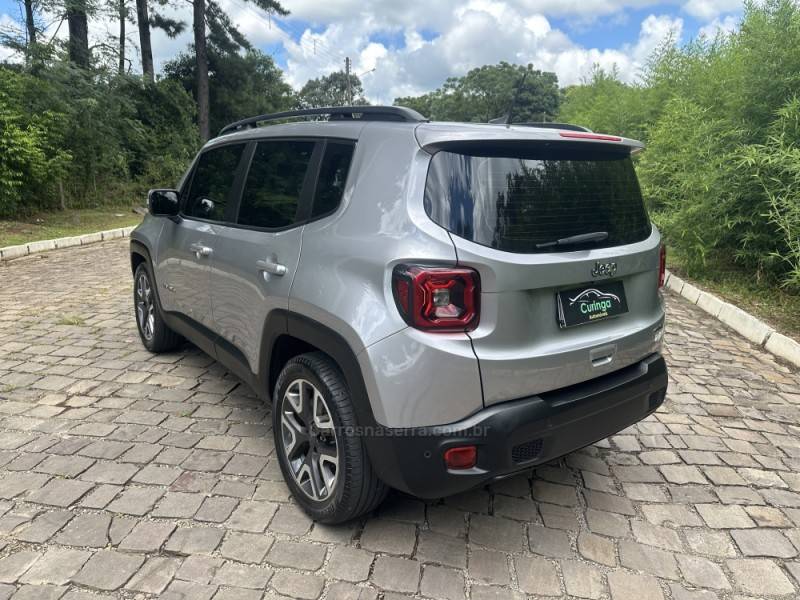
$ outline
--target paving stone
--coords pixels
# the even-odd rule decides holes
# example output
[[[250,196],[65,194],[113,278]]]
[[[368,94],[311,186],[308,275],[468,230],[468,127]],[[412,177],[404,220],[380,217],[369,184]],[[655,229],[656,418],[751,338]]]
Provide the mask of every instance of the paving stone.
[[[50,548],[20,579],[21,583],[36,585],[46,584],[61,585],[66,585],[88,560],[91,556],[90,552],[68,549]]]
[[[320,596],[324,585],[324,580],[319,576],[296,573],[286,571],[282,571],[275,574],[270,584],[277,592],[291,598],[302,600],[314,600]]]
[[[241,562],[248,563],[261,563],[274,542],[274,539],[270,536],[259,534],[240,533],[236,532],[230,532],[226,536],[220,548],[220,554],[224,557]]]
[[[424,570],[420,586],[420,590],[423,595],[439,600],[460,600],[466,598],[464,578],[462,573],[452,569],[436,566],[427,566]]]
[[[269,524],[269,530],[274,532],[297,536],[301,536],[308,532],[311,527],[313,522],[302,509],[292,504],[281,504]]]
[[[46,585],[22,585],[13,596],[11,600],[57,600],[63,596],[66,592],[67,588],[62,586]]]
[[[225,521],[231,514],[239,502],[236,498],[222,497],[209,497],[204,500],[200,508],[194,515],[194,519],[198,521],[220,523]]]
[[[204,527],[177,528],[167,542],[164,548],[168,552],[187,555],[196,554],[209,554],[215,550],[219,544],[224,534],[223,530],[216,528]]]
[[[118,546],[120,550],[148,553],[157,553],[167,539],[175,528],[174,523],[147,521],[136,524],[132,530],[122,541]]]
[[[668,552],[627,540],[621,540],[619,544],[620,563],[630,569],[655,575],[659,577],[670,579],[679,579],[678,567],[673,554]]]
[[[634,538],[640,543],[664,549],[678,552],[682,551],[683,546],[679,536],[675,531],[669,528],[661,526],[653,525],[645,521],[631,520],[631,526]]]
[[[28,551],[24,550],[22,551],[10,554],[0,559],[0,583],[14,583],[40,558],[40,554],[34,551]]]
[[[633,574],[623,571],[614,571],[608,575],[608,582],[611,594],[612,600],[641,600],[646,598],[648,600],[664,600],[664,596],[657,580],[653,577],[645,575]]]
[[[456,568],[462,569],[466,567],[466,562],[467,548],[465,540],[462,538],[445,535],[431,531],[422,531],[419,536],[419,540],[416,554],[416,558],[423,562],[440,564]]]
[[[410,556],[414,549],[416,538],[416,526],[412,524],[401,523],[385,520],[372,520],[367,523],[361,536],[361,546],[365,549],[375,552],[384,552],[392,554],[406,555]]]
[[[696,586],[723,590],[727,590],[731,587],[722,569],[716,564],[707,559],[699,557],[678,554],[677,559],[681,573],[686,582]]]
[[[757,595],[787,595],[795,592],[795,587],[774,561],[766,559],[730,559],[726,563],[733,575],[735,587],[745,592]]]
[[[81,547],[102,548],[106,546],[109,541],[108,534],[111,522],[111,515],[103,514],[88,513],[77,515],[69,524],[69,525],[54,538],[56,542],[63,545]]]
[[[537,557],[515,556],[514,561],[520,588],[525,593],[547,596],[562,596],[561,585],[554,564],[548,560]]]
[[[264,589],[268,581],[273,574],[273,570],[268,567],[259,567],[251,565],[245,565],[238,563],[228,561],[216,571],[212,583],[217,585],[234,586],[251,589]]]
[[[343,582],[335,582],[327,589],[327,600],[377,600],[378,596],[377,592],[369,588],[357,586],[351,583]],[[270,600],[266,595],[264,600]],[[384,598],[390,597],[387,594]]]
[[[200,555],[192,555],[183,560],[176,574],[177,579],[188,581],[196,583],[207,584],[211,582],[218,569],[221,568],[225,561],[219,558]]]
[[[118,589],[128,581],[138,570],[144,562],[144,557],[107,550],[101,550],[93,555],[89,560],[73,578],[73,582],[93,589],[110,591]]]
[[[711,504],[701,504],[696,507],[700,515],[708,526],[715,529],[729,529],[755,527],[755,524],[740,506],[722,506]]]
[[[533,525],[529,527],[529,544],[532,552],[540,555],[558,558],[565,558],[573,555],[569,537],[565,532],[558,530]]]
[[[162,490],[155,488],[129,488],[121,493],[107,508],[108,511],[138,516],[142,516],[149,512],[164,493]]]
[[[166,591],[160,595],[160,600],[211,600],[217,591],[217,586],[213,586],[178,580],[173,580],[169,585]]]
[[[331,551],[330,558],[326,567],[326,572],[336,579],[354,582],[365,581],[369,576],[370,568],[374,558],[373,554],[364,550],[343,546],[337,546]],[[466,566],[466,554],[464,557],[464,566]]]
[[[510,552],[521,551],[523,547],[523,538],[524,532],[517,522],[500,517],[494,517],[483,515],[473,515],[470,520],[469,537],[470,542],[494,549]]]
[[[27,500],[34,503],[61,507],[65,508],[71,506],[93,487],[91,483],[73,480],[63,479],[54,479],[39,489],[29,494]]]
[[[471,578],[479,582],[498,585],[508,585],[511,580],[506,555],[500,552],[490,550],[476,549],[470,552],[468,562],[468,571]]]
[[[125,586],[126,589],[152,594],[159,594],[164,591],[174,576],[178,568],[180,561],[176,559],[156,556],[148,559],[144,564]]]
[[[578,561],[568,560],[562,560],[560,564],[567,594],[580,598],[599,599],[604,595],[605,591],[604,576],[600,570]]]
[[[577,539],[578,552],[586,559],[612,567],[617,565],[616,554],[614,542],[608,538],[586,532],[581,532]]]
[[[325,560],[326,550],[324,546],[305,544],[291,541],[277,540],[272,546],[267,555],[267,562],[275,566],[282,567],[289,567],[310,570],[312,571],[320,568]]]
[[[54,455],[49,457],[39,464],[35,470],[38,472],[65,477],[74,478],[87,469],[95,462],[94,460],[78,456],[62,456]]]
[[[33,520],[29,526],[20,531],[15,531],[14,536],[17,540],[30,543],[43,543],[49,539],[68,522],[73,517],[73,513],[69,511],[49,511],[38,516]]]
[[[174,518],[191,518],[197,511],[200,507],[204,499],[203,495],[195,493],[172,492],[168,492],[153,510],[151,514],[155,517]]]
[[[758,529],[732,530],[731,535],[744,556],[756,556],[786,558],[792,558],[797,556],[797,550],[783,534],[777,530],[760,528]]]
[[[371,581],[376,585],[385,590],[401,592],[416,593],[419,585],[420,573],[420,565],[417,561],[403,558],[387,556],[380,556],[376,559]]]
[[[627,518],[621,515],[591,509],[587,509],[585,514],[588,527],[592,532],[616,538],[625,537],[630,531]]]
[[[242,501],[233,512],[226,524],[228,528],[249,532],[260,533],[266,530],[277,509],[277,505],[269,502],[251,501]]]

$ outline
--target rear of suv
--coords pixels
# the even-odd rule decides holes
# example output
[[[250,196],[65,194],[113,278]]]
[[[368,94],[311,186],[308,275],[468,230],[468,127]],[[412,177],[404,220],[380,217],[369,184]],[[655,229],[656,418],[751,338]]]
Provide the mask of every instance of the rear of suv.
[[[659,233],[647,217],[630,155],[643,147],[639,142],[568,126],[429,123],[416,112],[400,107],[338,107],[259,116],[232,124],[203,148],[176,190],[151,190],[149,215],[131,237],[137,324],[144,345],[153,352],[173,350],[186,338],[214,357],[271,403],[276,458],[295,499],[315,520],[339,523],[375,508],[390,487],[425,498],[443,497],[528,469],[616,433],[657,410],[665,397],[668,373],[660,352],[664,321],[663,297],[664,252]],[[256,125],[322,114],[327,120]]]

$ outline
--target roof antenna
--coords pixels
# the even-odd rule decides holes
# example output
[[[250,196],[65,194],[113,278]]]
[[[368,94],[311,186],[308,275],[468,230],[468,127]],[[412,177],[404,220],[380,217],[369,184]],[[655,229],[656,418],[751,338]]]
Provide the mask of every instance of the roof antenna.
[[[521,87],[523,86],[529,72],[527,69],[518,80],[515,86],[514,92],[510,101],[507,111],[505,115],[491,120],[488,122],[491,124],[504,124],[508,126],[512,124],[513,113]]]

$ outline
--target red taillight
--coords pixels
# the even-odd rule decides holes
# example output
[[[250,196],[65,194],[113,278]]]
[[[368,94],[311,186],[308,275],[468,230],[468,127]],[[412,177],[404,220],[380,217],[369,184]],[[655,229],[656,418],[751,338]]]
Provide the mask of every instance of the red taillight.
[[[660,290],[665,285],[666,262],[666,247],[663,243],[660,247],[659,268],[659,282],[658,286]]]
[[[472,269],[462,268],[398,265],[393,272],[393,291],[397,306],[404,319],[410,326],[423,330],[443,332],[470,331],[477,327],[479,319],[479,306],[480,286],[478,273]]]
[[[469,469],[475,466],[477,461],[477,450],[475,446],[464,446],[447,449],[444,453],[444,459],[447,468],[456,470]]]
[[[618,142],[623,141],[621,137],[602,134],[598,134],[585,132],[562,132],[558,135],[565,138],[588,139],[600,140],[607,141],[614,141]]]

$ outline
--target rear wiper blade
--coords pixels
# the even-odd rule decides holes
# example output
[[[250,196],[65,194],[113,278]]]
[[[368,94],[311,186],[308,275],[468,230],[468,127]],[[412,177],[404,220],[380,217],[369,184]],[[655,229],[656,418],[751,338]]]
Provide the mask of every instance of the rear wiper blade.
[[[609,236],[608,232],[604,231],[597,231],[588,233],[575,235],[548,242],[542,243],[536,245],[537,249],[549,247],[576,245],[584,243],[589,243],[605,241]]]

